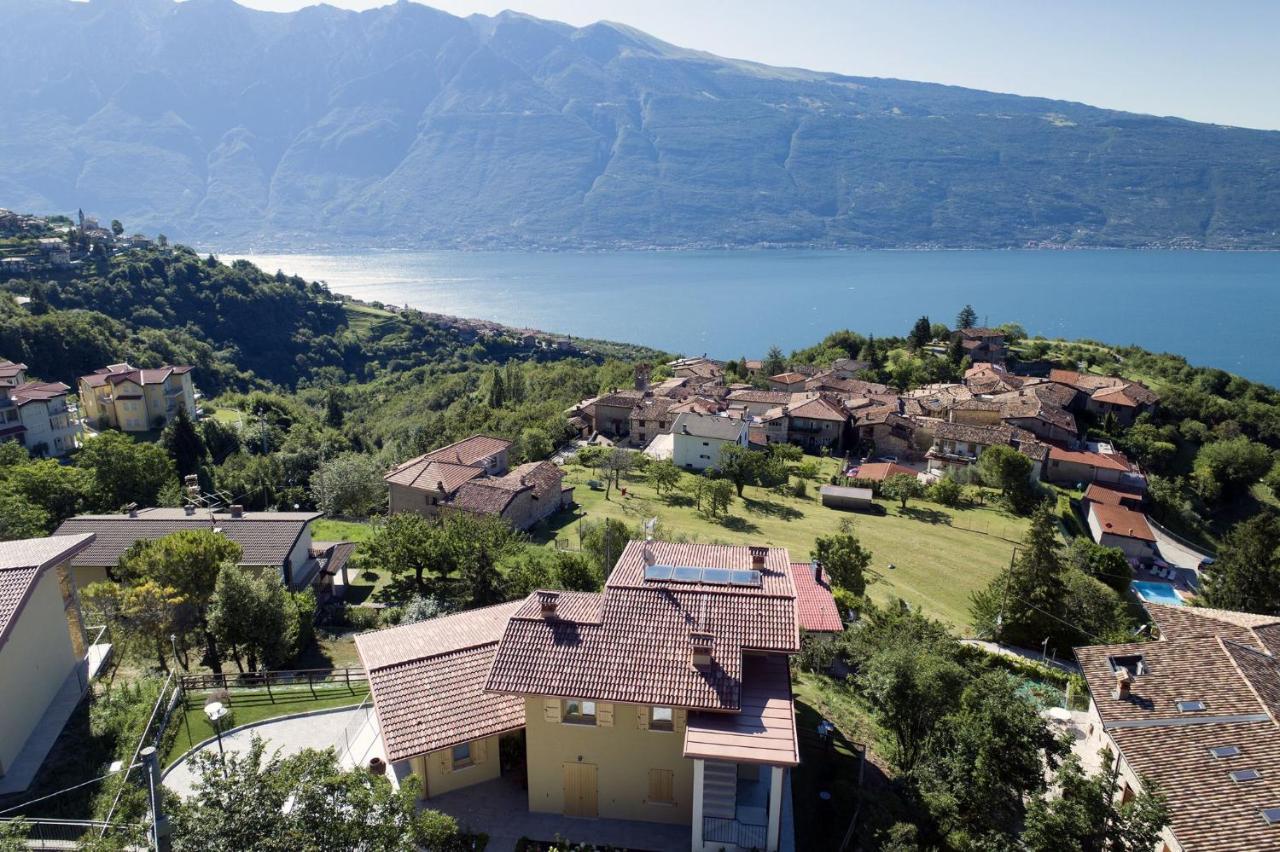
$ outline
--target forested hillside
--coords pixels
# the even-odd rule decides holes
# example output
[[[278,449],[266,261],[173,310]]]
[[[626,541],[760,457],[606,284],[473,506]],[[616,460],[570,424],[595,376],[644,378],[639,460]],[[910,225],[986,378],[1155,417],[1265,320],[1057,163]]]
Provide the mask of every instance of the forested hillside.
[[[416,3],[395,3],[359,13],[321,5],[286,14],[253,11],[226,0],[95,2],[17,0],[0,5],[0,81],[0,207],[118,215],[137,226],[210,245],[487,246],[706,246],[772,244],[869,246],[1018,246],[1022,245],[1280,247],[1280,133],[1230,128],[931,84],[768,67],[680,48],[621,25],[604,23],[578,28],[513,13],[459,18]]]

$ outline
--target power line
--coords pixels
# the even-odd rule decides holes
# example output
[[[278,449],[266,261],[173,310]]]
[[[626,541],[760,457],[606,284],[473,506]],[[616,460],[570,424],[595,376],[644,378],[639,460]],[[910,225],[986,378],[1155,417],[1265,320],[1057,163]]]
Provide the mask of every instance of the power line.
[[[65,788],[43,796],[0,811],[0,816],[12,812],[80,788],[106,779],[114,775],[127,772],[144,764],[138,763],[105,774],[96,778]]]

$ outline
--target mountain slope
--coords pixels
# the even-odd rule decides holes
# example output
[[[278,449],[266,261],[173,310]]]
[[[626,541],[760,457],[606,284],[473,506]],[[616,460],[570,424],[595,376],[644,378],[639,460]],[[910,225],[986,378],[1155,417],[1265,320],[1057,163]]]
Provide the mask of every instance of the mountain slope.
[[[92,0],[12,0],[0,6],[7,47],[0,58],[0,204],[15,209],[113,211],[133,227],[226,246],[267,243],[430,246],[739,245],[774,243],[870,246],[1167,245],[1280,248],[1280,133],[1237,129],[935,85],[773,68],[678,48],[624,26],[602,23],[580,29],[511,13],[463,19],[405,1],[359,14],[320,5],[285,15],[252,11],[227,0]]]

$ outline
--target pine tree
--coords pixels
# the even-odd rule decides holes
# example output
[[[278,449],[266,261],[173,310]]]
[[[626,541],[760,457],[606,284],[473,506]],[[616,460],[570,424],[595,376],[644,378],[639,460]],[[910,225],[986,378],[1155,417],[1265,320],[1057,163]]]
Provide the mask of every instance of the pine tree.
[[[505,389],[501,374],[496,366],[491,370],[490,377],[490,382],[488,400],[488,404],[490,408],[497,409],[502,408],[506,400],[506,396]]]
[[[996,577],[986,589],[973,595],[971,610],[976,627],[1001,641],[1022,647],[1038,647],[1048,637],[1051,646],[1064,650],[1082,638],[1079,631],[1059,620],[1067,594],[1064,576],[1066,571],[1058,541],[1058,524],[1050,503],[1042,503],[1032,515],[1031,523],[1013,564]]]
[[[162,437],[163,445],[173,459],[180,477],[197,473],[205,455],[205,448],[203,440],[191,420],[184,406],[179,406],[175,419],[166,428]]]
[[[932,324],[927,316],[921,316],[914,324],[907,338],[909,346],[913,349],[919,349],[928,344],[932,337]]]
[[[977,313],[971,305],[966,304],[957,315],[956,324],[957,329],[969,329],[975,327],[977,320]]]

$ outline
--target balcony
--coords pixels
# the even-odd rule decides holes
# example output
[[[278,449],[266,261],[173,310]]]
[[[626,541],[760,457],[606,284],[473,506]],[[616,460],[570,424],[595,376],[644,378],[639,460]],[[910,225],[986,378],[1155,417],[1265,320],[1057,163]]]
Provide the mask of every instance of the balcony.
[[[789,845],[793,834],[786,784],[786,774],[782,767],[706,760],[700,761],[702,772],[695,772],[695,796],[701,796],[701,835],[695,837],[694,850],[776,850]]]

